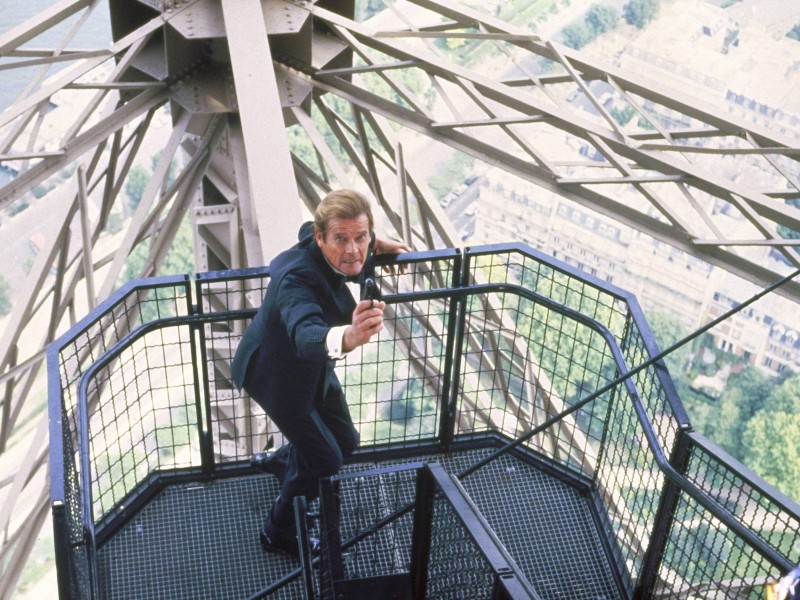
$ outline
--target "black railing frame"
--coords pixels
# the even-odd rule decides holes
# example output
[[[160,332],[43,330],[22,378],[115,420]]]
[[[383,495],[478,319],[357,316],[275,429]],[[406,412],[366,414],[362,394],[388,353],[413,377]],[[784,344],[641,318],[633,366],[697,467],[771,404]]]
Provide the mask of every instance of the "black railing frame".
[[[792,564],[745,526],[738,522],[728,509],[694,486],[684,475],[686,435],[692,430],[662,361],[647,362],[628,370],[616,338],[602,325],[578,312],[567,309],[571,316],[599,331],[610,345],[621,374],[618,378],[539,426],[523,437],[527,439],[574,412],[608,390],[617,390],[621,382],[630,397],[653,457],[667,482],[640,575],[657,573],[671,521],[669,506],[682,492],[692,497],[744,540],[769,562],[783,571],[790,569]],[[207,405],[210,397],[203,325],[210,322],[251,318],[256,309],[243,309],[204,314],[202,307],[190,303],[191,287],[187,286],[186,298],[188,305],[186,316],[163,318],[140,325],[123,337],[81,375],[77,402],[79,455],[84,462],[89,456],[87,389],[92,377],[134,339],[152,330],[175,325],[189,325],[190,331],[198,431],[201,438],[201,470],[204,477],[212,477],[217,467],[213,459],[213,434]],[[69,528],[65,521],[69,512],[65,506],[63,429],[59,355],[60,348],[95,322],[92,315],[100,314],[135,290],[186,283],[187,277],[155,278],[144,282],[128,284],[48,348],[49,391],[50,395],[52,508],[56,538],[56,561],[59,566],[59,586],[62,597],[70,595],[62,586],[71,585],[72,570],[69,552],[62,536],[69,535]],[[453,273],[453,289],[398,294],[386,298],[387,302],[400,302],[406,299],[450,297],[450,324],[456,331],[447,330],[446,377],[452,377],[442,386],[441,417],[451,428],[460,386],[460,349],[463,342],[466,298],[473,293],[513,292],[563,313],[565,307],[514,284],[482,284],[467,288],[472,257],[497,251],[511,251],[535,258],[537,253],[516,243],[465,251],[463,263]],[[678,436],[668,461],[664,455],[632,378],[645,367],[654,367],[678,422]],[[97,596],[97,579],[95,559],[97,539],[91,505],[90,465],[82,464],[80,470],[81,488],[80,501],[84,514],[90,517],[84,521],[84,551],[87,559],[90,594]],[[621,300],[627,303],[651,356],[656,352],[648,329],[641,331],[644,320],[635,299],[622,292],[618,292]],[[768,486],[763,490],[760,479],[753,485],[788,512],[797,513],[796,507]],[[587,276],[564,267],[554,268],[551,258],[544,257],[547,266],[584,280],[590,280]],[[228,272],[244,279],[248,273],[268,274],[268,269]],[[430,254],[414,253],[409,259],[428,260]],[[200,281],[221,274],[198,275],[196,286],[199,291]],[[442,439],[442,448],[449,448],[454,438]],[[754,481],[751,472],[738,473],[748,481]],[[608,291],[608,283],[595,282],[604,291]],[[520,444],[516,440],[506,446],[509,451]],[[646,585],[642,589],[645,598],[651,587]]]
[[[633,593],[633,600],[644,600],[651,597],[656,588],[660,567],[672,527],[679,502],[681,498],[681,487],[671,479],[667,479],[662,493],[651,533],[649,538],[650,542],[646,550],[641,569],[641,573]],[[679,472],[684,473],[687,466],[690,454],[690,442],[685,432],[681,430],[678,434],[679,437],[670,457],[670,464]]]

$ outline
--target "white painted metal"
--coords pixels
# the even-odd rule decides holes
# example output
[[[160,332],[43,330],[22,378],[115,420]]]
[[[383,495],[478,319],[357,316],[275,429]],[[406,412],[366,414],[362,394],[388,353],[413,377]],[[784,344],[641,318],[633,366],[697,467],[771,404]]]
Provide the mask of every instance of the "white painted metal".
[[[124,23],[137,22],[106,47],[69,49],[75,25],[53,49],[29,48],[25,44],[71,17],[82,23],[100,0],[64,0],[0,36],[0,60],[3,73],[25,66],[65,66],[47,79],[39,71],[19,100],[0,115],[0,159],[20,174],[0,189],[0,209],[30,198],[35,186],[53,185],[54,189],[27,209],[41,214],[43,241],[26,275],[16,282],[15,304],[0,341],[0,382],[4,389],[0,413],[0,516],[0,590],[13,590],[47,513],[45,416],[31,407],[41,381],[42,348],[117,287],[130,253],[148,244],[144,274],[157,273],[183,216],[191,207],[204,242],[228,268],[264,264],[274,252],[292,242],[301,219],[330,187],[353,186],[370,191],[390,232],[420,248],[461,244],[458,234],[429,188],[397,131],[416,132],[583,205],[763,286],[780,275],[749,251],[770,245],[796,266],[796,240],[780,238],[778,225],[800,231],[800,210],[784,202],[800,193],[799,144],[750,122],[701,106],[669,87],[642,80],[450,0],[386,1],[392,17],[375,26],[309,2],[239,0],[127,1],[112,4]],[[435,38],[482,40],[501,49],[517,70],[513,76],[481,74],[455,64],[432,43]],[[618,125],[592,89],[601,80],[653,127],[645,132]],[[716,160],[743,161],[756,156],[777,185],[725,180],[712,168]],[[552,158],[542,131],[566,134],[602,159],[594,162],[578,154],[566,160]],[[149,168],[156,150],[162,151],[138,207],[132,211],[124,189],[133,169]],[[740,217],[747,230],[736,238],[719,226],[708,198],[724,203]],[[645,105],[682,115],[691,126],[666,126]],[[581,93],[597,115],[575,110],[564,96]],[[180,157],[183,164],[172,187],[166,184],[171,162]],[[418,91],[408,89],[403,77],[421,76],[427,85]],[[529,66],[536,59],[548,60],[551,70],[541,74]],[[83,93],[73,110],[49,111],[50,106],[65,105]],[[800,284],[792,284],[784,293],[800,300]],[[123,230],[111,234],[111,220],[120,216]],[[289,144],[287,126],[291,129],[302,144]],[[225,233],[210,231],[218,217]],[[27,240],[33,232],[19,228],[19,236]]]
[[[275,71],[270,67],[272,60],[261,4],[258,0],[221,0],[238,102],[238,111],[241,119],[249,187],[249,199],[255,215],[264,256],[271,256],[294,242],[301,220],[298,202],[298,193],[294,178],[285,126],[279,101]]]

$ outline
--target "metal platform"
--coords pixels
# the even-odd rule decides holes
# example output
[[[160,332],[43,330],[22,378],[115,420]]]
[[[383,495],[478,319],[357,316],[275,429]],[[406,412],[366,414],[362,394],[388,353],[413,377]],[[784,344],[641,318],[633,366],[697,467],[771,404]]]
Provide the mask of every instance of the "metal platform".
[[[383,584],[404,582],[423,598],[682,598],[690,588],[726,595],[759,593],[765,581],[799,562],[800,508],[693,431],[634,298],[517,244],[405,255],[401,272],[378,280],[391,311],[384,335],[336,368],[361,438],[360,455],[336,480],[340,500],[320,503],[322,518],[330,505],[341,505],[341,543],[327,539],[319,562],[337,566],[322,588],[361,586],[359,598],[376,599],[363,591],[378,577]],[[298,598],[314,581],[292,558],[263,555],[256,535],[278,490],[274,478],[249,471],[248,458],[280,435],[248,397],[230,386],[230,358],[269,281],[268,268],[149,280],[128,284],[49,349],[51,498],[61,598]],[[386,521],[411,502],[428,510]],[[477,468],[500,445],[511,451]],[[429,461],[429,467],[398,468],[413,461]],[[429,499],[440,492],[447,501]]]
[[[249,597],[298,569],[299,561],[285,555],[264,554],[256,537],[278,488],[275,477],[261,474],[199,483],[181,484],[168,487],[98,551],[103,597],[111,599],[150,598],[171,599],[194,598],[240,599]],[[505,455],[464,480],[464,487],[543,600],[620,598],[585,495],[516,458]],[[438,589],[438,598],[473,598],[476,582],[448,580],[449,569],[436,575],[437,565],[431,564],[431,586]],[[456,473],[490,453],[488,449],[441,456],[426,456],[423,460],[439,462],[448,473]],[[301,578],[296,578],[268,597],[273,598],[297,598],[302,596]],[[348,506],[353,509],[352,488],[342,486],[343,523],[348,521]],[[372,462],[349,465],[347,471],[369,470],[381,465]],[[366,576],[372,565],[362,559],[356,568]],[[374,569],[380,569],[379,551],[372,550]],[[451,532],[450,539],[459,540],[459,532]],[[492,590],[484,588],[487,598]]]

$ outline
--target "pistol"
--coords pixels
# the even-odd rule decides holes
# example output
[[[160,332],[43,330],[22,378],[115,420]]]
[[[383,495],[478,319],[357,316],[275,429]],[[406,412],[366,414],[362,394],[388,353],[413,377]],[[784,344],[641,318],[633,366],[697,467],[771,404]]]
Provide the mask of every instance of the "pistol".
[[[363,285],[361,289],[361,299],[373,301],[379,299],[380,295],[375,282],[373,278],[366,278]]]

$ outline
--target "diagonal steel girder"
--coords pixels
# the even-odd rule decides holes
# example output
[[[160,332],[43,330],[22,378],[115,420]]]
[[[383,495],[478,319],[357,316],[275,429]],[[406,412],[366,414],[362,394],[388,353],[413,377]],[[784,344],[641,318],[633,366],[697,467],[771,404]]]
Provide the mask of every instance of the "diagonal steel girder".
[[[800,211],[783,200],[797,190],[799,149],[763,128],[734,120],[675,96],[674,91],[636,81],[619,70],[587,61],[578,54],[543,43],[505,26],[506,43],[568,67],[562,75],[541,78],[540,84],[555,86],[570,82],[588,93],[585,81],[610,81],[627,96],[675,110],[698,122],[698,127],[668,131],[621,133],[619,125],[575,111],[564,102],[554,103],[521,88],[518,81],[492,80],[406,42],[421,35],[421,31],[377,31],[316,6],[310,8],[315,17],[325,21],[360,56],[370,56],[363,66],[323,71],[295,63],[279,65],[287,74],[320,90],[343,98],[366,113],[377,114],[512,173],[539,186],[580,203],[760,285],[775,281],[781,275],[746,252],[746,248],[759,244],[776,246],[788,261],[797,264],[793,240],[781,238],[777,231],[778,224],[800,232]],[[510,117],[442,120],[434,118],[370,87],[366,75],[381,76],[413,68],[431,77],[480,93],[482,103],[501,107]],[[511,127],[520,132],[523,125],[544,124],[588,143],[607,158],[602,174],[588,177],[568,175],[511,143],[512,150],[492,142]],[[706,155],[744,161],[764,156],[783,161],[773,169],[787,192],[726,180],[710,166],[696,160]],[[753,235],[745,239],[731,237],[712,226],[708,198],[733,206],[752,225]],[[735,149],[690,145],[691,140],[707,142],[713,138],[742,140],[746,147]],[[800,299],[800,284],[792,283],[784,287],[783,294]],[[475,16],[463,17],[458,25],[475,26]],[[477,26],[496,33],[500,28],[497,24],[481,24]],[[636,191],[635,203],[620,199]],[[535,146],[535,132],[528,132],[527,142]],[[419,2],[427,6],[444,6],[452,3]]]
[[[548,44],[530,33],[453,2],[416,0],[410,3],[428,11],[436,23],[414,24],[415,16],[388,0],[396,20],[376,26],[361,24],[325,8],[334,2],[300,3],[269,0],[263,4],[284,4],[309,13],[321,31],[329,31],[358,58],[352,68],[329,68],[302,54],[270,56],[278,75],[314,88],[314,106],[339,128],[339,140],[350,145],[348,156],[399,234],[402,225],[398,201],[378,172],[386,168],[405,181],[418,217],[412,235],[416,248],[458,244],[454,230],[409,161],[400,161],[400,146],[382,117],[499,167],[541,187],[582,204],[762,285],[777,278],[775,272],[740,251],[758,243],[782,248],[789,261],[797,260],[774,230],[778,223],[800,232],[800,215],[782,201],[798,195],[797,148],[769,132],[679,97],[676,91],[630,77],[626,72],[587,59],[584,55]],[[0,117],[0,125],[16,125],[12,133],[3,128],[3,154],[35,161],[19,182],[30,185],[94,152],[85,163],[89,190],[104,189],[104,217],[89,225],[94,244],[116,199],[141,141],[139,135],[123,138],[123,129],[182,91],[180,85],[131,75],[126,65],[155,32],[187,10],[197,16],[216,3],[196,0],[162,3],[171,7],[115,41],[109,48],[78,53],[61,47],[44,53],[20,47],[44,30],[99,2],[88,0],[62,0],[41,16],[0,37],[0,56],[22,59],[18,65],[51,64],[84,59],[29,94]],[[97,270],[122,261],[120,254],[94,247],[87,258],[65,222],[64,232],[45,249],[23,305],[47,312],[47,302],[52,302],[48,341],[57,333],[60,320],[75,320],[78,283],[90,263]],[[93,110],[80,115],[56,151],[9,150],[27,127],[38,132],[46,102],[61,89],[84,87],[118,92],[126,97],[107,120],[97,122]],[[27,335],[22,327],[3,342],[0,379],[7,391],[0,427],[7,432],[16,423],[42,355],[18,355],[16,344]],[[480,75],[430,51],[434,38],[477,39],[506,51],[520,72],[505,78]],[[780,174],[782,185],[756,190],[724,179],[703,164],[706,157],[726,156],[742,163],[760,156]],[[6,568],[0,575],[0,588],[11,589],[47,510],[42,497],[24,531],[14,531],[0,550]],[[600,169],[586,161],[566,166],[538,144],[538,127],[560,130],[590,146],[606,160]],[[330,169],[330,152],[315,166],[292,160],[300,198],[312,207],[322,191],[349,176],[345,168]],[[752,225],[753,235],[735,240],[714,227],[697,196],[704,194],[736,207]],[[246,191],[248,152],[240,123],[229,123],[227,143],[232,147],[236,175],[226,199],[247,211],[252,192]],[[593,82],[606,82],[653,127],[650,131],[631,131],[615,123],[592,89]],[[141,228],[132,234],[138,244],[154,235],[159,248],[148,264],[156,264],[163,258],[174,219],[155,216],[141,222]],[[449,110],[449,114],[430,110],[421,96],[403,86],[402,71],[422,72]],[[14,491],[4,506],[6,516],[33,472],[46,466],[43,449],[31,448],[29,464],[16,475]],[[690,117],[693,126],[669,129],[644,108],[649,102]],[[156,202],[158,215],[179,213],[187,207],[173,204],[191,197],[183,187]],[[82,77],[113,57],[121,72],[101,82],[85,83]],[[565,99],[564,87],[580,92],[597,110],[596,118],[575,110]],[[337,115],[324,96],[347,99],[352,115]],[[367,86],[369,76],[380,77],[400,100]],[[556,70],[541,73],[526,65],[526,56],[544,60]],[[228,182],[219,163],[211,165],[208,173],[223,186]],[[290,107],[305,130],[310,131],[310,120],[299,105]],[[252,104],[258,91],[247,90],[238,80],[236,93]],[[0,191],[0,205],[16,198],[23,187]],[[721,139],[742,142],[735,149],[720,149],[713,146]],[[58,272],[55,284],[43,281],[50,265]],[[80,214],[73,195],[67,221]],[[203,133],[183,145],[204,147]],[[104,145],[112,148],[106,165],[99,158]],[[638,202],[631,202],[618,190],[634,190]],[[188,80],[183,88],[203,89],[201,82]],[[788,294],[800,299],[797,284],[786,288]],[[196,171],[186,176],[187,185],[196,183]],[[667,195],[664,185],[677,189],[679,194]],[[232,61],[241,61],[241,52],[232,51]],[[281,109],[271,106],[276,121]],[[243,9],[227,1],[226,8]],[[317,132],[318,143],[327,132]]]

